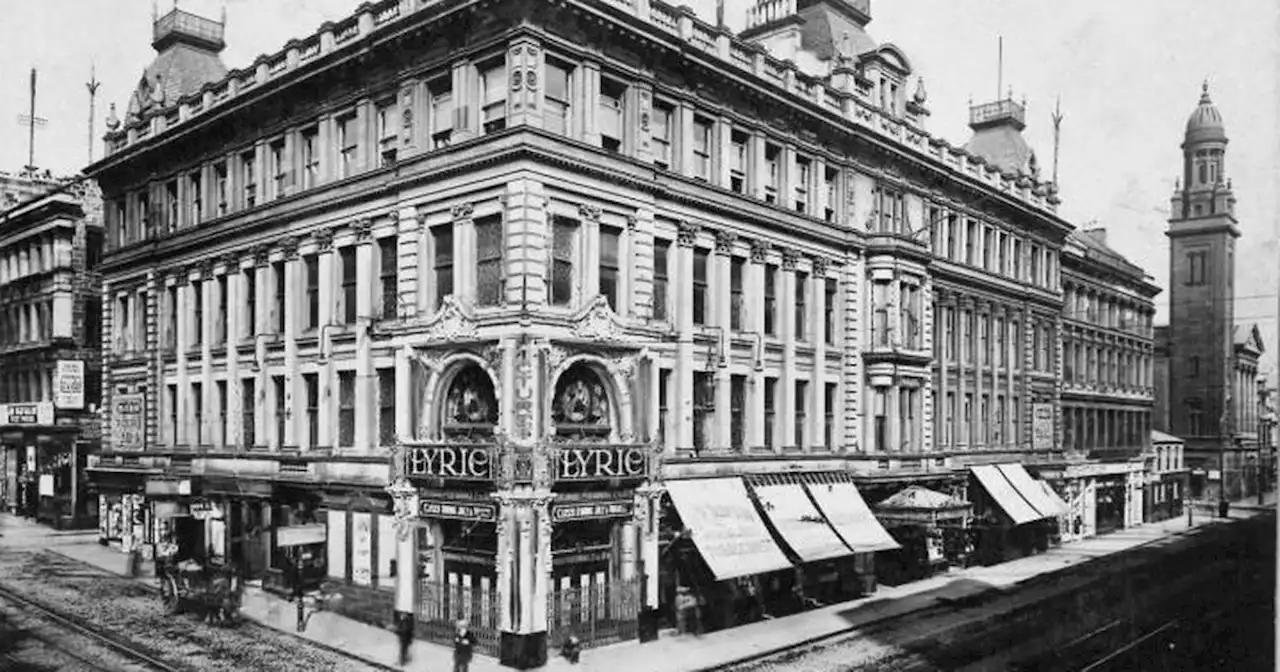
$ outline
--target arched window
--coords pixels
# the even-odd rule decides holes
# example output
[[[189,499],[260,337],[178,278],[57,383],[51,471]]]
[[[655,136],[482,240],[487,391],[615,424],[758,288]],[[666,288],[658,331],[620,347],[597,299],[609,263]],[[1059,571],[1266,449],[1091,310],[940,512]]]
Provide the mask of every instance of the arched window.
[[[499,409],[492,381],[487,373],[477,364],[469,363],[461,368],[450,382],[445,395],[440,426],[443,438],[456,440],[469,438],[486,439],[492,436],[499,420]]]
[[[611,433],[613,423],[610,400],[605,386],[598,375],[586,364],[576,363],[563,373],[557,382],[553,401],[552,416],[556,433],[559,437],[577,440],[596,439],[607,439]]]

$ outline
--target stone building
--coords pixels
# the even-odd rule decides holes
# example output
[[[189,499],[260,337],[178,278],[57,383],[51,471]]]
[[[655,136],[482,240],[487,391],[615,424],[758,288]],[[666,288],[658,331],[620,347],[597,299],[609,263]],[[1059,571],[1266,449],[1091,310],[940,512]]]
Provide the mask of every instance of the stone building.
[[[1059,461],[1059,255],[1070,231],[1020,134],[1026,108],[1008,98],[971,109],[974,138],[966,149],[927,134],[927,93],[902,50],[869,38],[866,0],[760,1],[739,36],[658,0],[450,3],[384,0],[293,41],[244,69],[219,71],[223,26],[177,9],[156,21],[156,46],[199,55],[201,77],[152,79],[153,64],[90,174],[101,183],[107,205],[103,400],[110,412],[110,450],[94,461],[95,480],[139,511],[129,546],[174,541],[180,554],[236,563],[269,586],[285,586],[294,572],[345,593],[340,609],[376,623],[411,616],[421,637],[448,638],[457,617],[469,618],[482,650],[520,668],[538,664],[571,631],[592,643],[653,635],[659,620],[684,623],[688,601],[703,601],[706,627],[731,627],[745,599],[775,614],[874,590],[876,551],[943,555],[933,530],[902,546],[879,525],[867,503],[913,486],[938,496],[903,498],[977,512],[993,558],[1043,542],[1043,522],[1066,511],[1020,464]]]
[[[92,181],[76,180],[40,181],[41,187],[14,191],[24,194],[0,214],[0,505],[62,528],[90,524],[97,515],[96,502],[87,499],[82,472],[88,454],[99,448],[100,354],[100,271],[103,237],[100,195]]]
[[[1260,460],[1266,459],[1258,449],[1256,401],[1258,358],[1265,349],[1256,325],[1236,324],[1234,307],[1235,245],[1241,234],[1234,210],[1236,201],[1225,165],[1227,138],[1221,114],[1211,100],[1206,82],[1197,106],[1188,119],[1184,139],[1182,172],[1171,201],[1171,214],[1167,235],[1170,241],[1170,314],[1168,327],[1157,329],[1157,352],[1168,359],[1157,364],[1163,374],[1163,385],[1157,389],[1158,417],[1167,423],[1161,430],[1185,439],[1185,463],[1192,469],[1191,494],[1196,497],[1236,499],[1256,493]]]

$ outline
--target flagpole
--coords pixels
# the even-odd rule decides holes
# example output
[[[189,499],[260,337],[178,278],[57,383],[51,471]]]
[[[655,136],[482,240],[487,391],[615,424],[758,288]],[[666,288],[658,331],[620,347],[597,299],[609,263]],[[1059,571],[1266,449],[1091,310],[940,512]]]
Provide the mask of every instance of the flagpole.
[[[35,118],[37,74],[36,70],[33,66],[30,73],[30,118],[28,123],[29,137],[29,154],[28,167],[33,171],[35,170],[34,155],[34,143],[35,127],[36,123]]]

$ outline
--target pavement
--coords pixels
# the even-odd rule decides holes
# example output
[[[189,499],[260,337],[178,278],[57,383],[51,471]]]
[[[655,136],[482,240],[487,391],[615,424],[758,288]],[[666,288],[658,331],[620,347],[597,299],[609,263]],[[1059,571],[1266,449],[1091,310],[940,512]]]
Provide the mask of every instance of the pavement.
[[[1058,546],[1042,553],[993,566],[961,569],[899,586],[880,586],[874,595],[793,615],[775,618],[702,635],[670,635],[642,644],[634,640],[583,651],[579,665],[570,664],[560,656],[557,642],[548,653],[548,663],[541,670],[606,670],[610,672],[690,672],[719,666],[935,606],[942,600],[958,600],[994,589],[1012,589],[1024,582],[1097,558],[1168,539],[1189,529],[1187,515],[1174,518]],[[96,532],[59,532],[8,514],[0,514],[0,548],[44,548],[121,575],[129,573],[127,556],[97,543]],[[310,618],[305,632],[296,635],[373,663],[399,668],[396,633],[328,612],[316,612]],[[241,616],[282,631],[296,633],[296,606],[289,601],[249,585],[243,598]],[[452,669],[452,648],[419,640],[412,645],[410,662],[400,669],[416,672]],[[1263,509],[1275,509],[1276,495],[1270,492],[1261,507],[1255,498],[1233,504],[1229,518],[1251,517]],[[1217,507],[1207,503],[1195,508],[1194,527],[1224,522],[1209,513]],[[473,672],[508,670],[491,657],[477,655],[470,666]],[[155,585],[149,562],[143,562],[143,574],[134,580]]]

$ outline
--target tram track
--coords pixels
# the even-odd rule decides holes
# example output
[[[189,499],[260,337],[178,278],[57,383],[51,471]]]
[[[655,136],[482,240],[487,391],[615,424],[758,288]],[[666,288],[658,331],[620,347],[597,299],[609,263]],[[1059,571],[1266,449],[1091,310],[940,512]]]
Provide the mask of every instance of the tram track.
[[[158,652],[131,641],[124,637],[102,629],[91,627],[48,605],[0,585],[0,600],[14,604],[20,609],[33,613],[39,619],[50,622],[59,628],[69,631],[148,669],[160,672],[189,672],[195,669],[163,659]],[[32,632],[33,637],[62,654],[79,661],[95,669],[101,669],[101,662],[87,657],[52,637]],[[17,664],[16,657],[9,652],[3,656]]]

